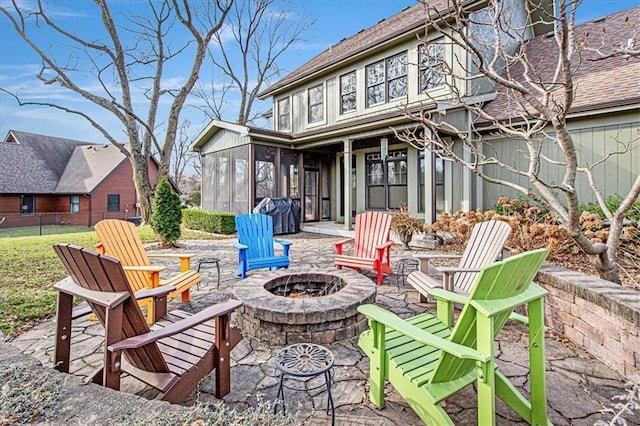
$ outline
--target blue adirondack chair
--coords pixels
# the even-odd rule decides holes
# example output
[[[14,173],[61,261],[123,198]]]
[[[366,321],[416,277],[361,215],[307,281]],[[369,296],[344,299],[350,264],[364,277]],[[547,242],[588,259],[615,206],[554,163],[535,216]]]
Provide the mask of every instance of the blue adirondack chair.
[[[256,269],[267,268],[274,270],[282,267],[289,268],[289,248],[292,243],[282,240],[273,238],[273,220],[271,216],[260,214],[254,214],[250,213],[235,217],[235,222],[238,235],[238,241],[234,244],[238,251],[238,267],[236,274],[245,279],[247,271]],[[283,255],[275,255],[274,243],[281,244],[283,251]]]

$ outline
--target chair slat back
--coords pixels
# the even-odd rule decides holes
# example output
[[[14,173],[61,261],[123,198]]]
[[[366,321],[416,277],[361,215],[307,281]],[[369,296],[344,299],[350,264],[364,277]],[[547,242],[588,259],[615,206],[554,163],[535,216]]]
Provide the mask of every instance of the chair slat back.
[[[512,230],[508,223],[500,220],[491,220],[478,223],[473,227],[469,241],[466,247],[459,264],[459,268],[471,268],[478,269],[493,262],[498,258],[510,235]],[[455,274],[453,282],[454,290],[457,292],[467,294],[469,293],[477,277],[477,272],[464,272]]]
[[[504,306],[505,310],[495,316],[493,324],[493,339],[498,334],[517,305],[511,306],[506,299],[522,294],[528,289],[549,251],[545,249],[539,249],[514,256],[502,261],[483,267],[465,305],[464,306],[450,337],[450,341],[472,348],[477,348],[477,312],[471,302],[476,301],[488,301],[505,300]],[[472,360],[462,360],[452,355],[443,352],[434,371],[431,382],[436,383],[452,381],[465,376],[476,368],[476,363]]]
[[[127,221],[111,219],[106,219],[97,223],[94,228],[102,245],[106,254],[117,259],[125,266],[150,266],[151,264],[133,223]],[[138,291],[147,287],[147,273],[143,271],[127,271],[126,274],[130,284],[134,291]]]
[[[258,259],[274,256],[273,226],[273,218],[269,215],[249,213],[235,217],[236,228],[238,235],[238,242],[248,246],[247,255],[247,259]]]
[[[54,249],[76,284],[86,289],[103,292],[128,292],[130,296],[123,304],[122,338],[134,337],[151,331],[134,297],[133,293],[121,264],[117,259],[86,250],[81,247],[67,244],[55,244]],[[159,372],[169,372],[169,369],[157,344],[153,342],[138,349],[125,350],[126,357],[133,366],[146,371]],[[96,304],[89,303],[90,307],[102,324],[106,327],[106,309]]]
[[[380,245],[388,241],[390,236],[392,215],[381,212],[369,211],[355,215],[354,253],[355,257],[362,257],[369,258],[376,257],[376,251],[375,247]]]

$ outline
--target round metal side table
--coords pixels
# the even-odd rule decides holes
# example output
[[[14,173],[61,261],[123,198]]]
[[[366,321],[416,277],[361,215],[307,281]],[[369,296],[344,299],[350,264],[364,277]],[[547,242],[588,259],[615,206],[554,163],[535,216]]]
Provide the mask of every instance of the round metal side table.
[[[419,262],[417,259],[409,258],[402,258],[397,260],[397,266],[398,272],[396,275],[396,283],[399,290],[400,288],[400,276],[402,279],[402,283],[404,287],[405,283],[405,278],[408,273],[412,271],[418,270]]]
[[[333,374],[334,355],[330,350],[323,346],[311,343],[299,343],[290,345],[284,348],[277,353],[274,361],[276,369],[276,374],[279,378],[278,392],[274,406],[274,413],[276,413],[278,405],[281,403],[284,413],[286,410],[284,396],[284,388],[298,391],[313,390],[326,386],[327,392],[327,405],[326,412],[328,416],[331,409],[332,425],[335,425],[335,409],[332,397],[331,389]],[[320,375],[324,375],[325,383],[312,388],[303,389],[288,386],[284,383],[286,376],[295,377],[313,378]]]

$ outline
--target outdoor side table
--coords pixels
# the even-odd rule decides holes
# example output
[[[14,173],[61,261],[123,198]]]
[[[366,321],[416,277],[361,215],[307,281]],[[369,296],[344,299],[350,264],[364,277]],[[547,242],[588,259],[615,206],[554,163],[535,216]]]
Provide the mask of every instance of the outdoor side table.
[[[215,263],[217,270],[217,287],[215,288],[219,288],[220,280],[220,268],[219,264],[220,260],[219,258],[215,258],[211,257],[213,258],[204,258],[199,260],[198,263],[197,272],[200,273],[200,269],[202,264],[208,264]],[[199,290],[199,284],[198,282],[197,287]]]
[[[298,391],[318,389],[326,385],[327,393],[327,406],[326,411],[328,415],[331,408],[332,425],[335,424],[335,409],[332,397],[331,388],[333,373],[334,355],[330,350],[323,346],[311,343],[299,343],[290,345],[282,349],[276,354],[274,362],[279,380],[278,392],[274,406],[274,415],[276,412],[280,401],[283,408],[283,413],[286,412],[284,397],[284,388]],[[312,378],[320,375],[324,375],[325,383],[312,388],[297,388],[288,386],[284,383],[286,376]]]
[[[396,275],[396,283],[399,290],[400,286],[400,276],[402,279],[402,283],[404,287],[405,283],[405,278],[407,273],[411,271],[417,270],[419,263],[417,259],[409,258],[402,258],[397,260],[397,266],[398,272]]]

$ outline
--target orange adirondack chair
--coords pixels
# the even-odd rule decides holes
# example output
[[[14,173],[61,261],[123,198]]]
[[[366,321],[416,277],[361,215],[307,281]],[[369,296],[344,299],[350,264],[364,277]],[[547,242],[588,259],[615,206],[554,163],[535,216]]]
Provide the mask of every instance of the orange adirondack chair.
[[[169,299],[180,295],[183,302],[190,302],[190,288],[201,281],[201,275],[190,268],[190,258],[196,254],[178,253],[173,254],[167,253],[147,254],[132,222],[120,220],[107,219],[97,223],[94,228],[100,240],[96,248],[100,254],[106,254],[120,260],[123,266],[130,284],[134,292],[149,288],[154,288],[165,285],[171,285],[176,289],[169,293]],[[153,266],[149,257],[164,258],[175,258],[180,260],[181,273],[160,281],[160,272],[167,268],[163,266]],[[153,323],[153,306],[147,298],[140,301],[141,306],[147,306],[147,316],[149,324]]]
[[[68,244],[55,244],[54,249],[71,276],[53,286],[58,292],[58,305],[56,326],[55,369],[69,373],[72,320],[73,296],[84,299],[105,328],[105,336],[103,364],[90,378],[93,382],[119,391],[121,374],[125,372],[160,391],[156,398],[175,403],[181,402],[193,391],[201,380],[216,368],[216,397],[221,398],[230,392],[230,352],[242,338],[240,331],[231,325],[231,314],[243,304],[237,300],[231,300],[213,305],[195,314],[177,310],[167,313],[167,294],[173,289],[170,285],[134,293],[121,264],[117,259]],[[153,328],[147,324],[135,299],[148,298],[155,304]]]
[[[383,278],[383,274],[393,274],[390,264],[390,250],[393,243],[390,239],[391,224],[392,216],[382,212],[364,212],[355,216],[355,237],[336,242],[335,244],[337,255],[336,253],[335,264],[338,270],[345,266],[356,270],[365,269],[370,269],[377,271],[377,284],[381,286]],[[343,254],[343,244],[354,242],[353,252],[350,254]]]

